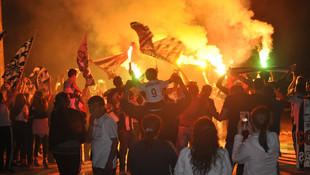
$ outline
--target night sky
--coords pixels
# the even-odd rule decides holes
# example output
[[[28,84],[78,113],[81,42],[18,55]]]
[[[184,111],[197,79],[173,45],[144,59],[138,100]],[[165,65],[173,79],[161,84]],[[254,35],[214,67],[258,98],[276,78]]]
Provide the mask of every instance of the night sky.
[[[284,65],[296,63],[297,67],[296,74],[306,76],[304,77],[310,78],[310,59],[309,55],[310,29],[310,1],[304,0],[299,0],[295,1],[289,0],[274,0],[270,1],[266,0],[253,0],[251,5],[251,9],[255,12],[255,18],[270,23],[274,27],[275,31],[273,35],[274,43],[273,41],[274,48],[271,55],[272,59],[270,64],[275,66],[280,65]]]
[[[91,30],[95,27],[90,24],[80,23],[78,17],[69,10],[65,0],[2,0],[2,12],[3,28],[7,30],[7,35],[4,39],[5,64],[9,62],[10,58],[14,56],[19,47],[32,36],[36,31],[38,32],[34,43],[26,69],[26,74],[30,73],[35,65],[44,65],[52,75],[62,74],[71,67],[76,67],[76,55],[77,49],[83,37],[85,29]],[[272,25],[274,29],[273,40],[273,49],[270,55],[269,66],[284,66],[296,63],[297,67],[296,74],[310,78],[309,52],[310,30],[310,0],[252,0],[248,5],[250,10],[254,12],[254,18]],[[98,46],[94,44],[97,41],[89,39],[89,52],[93,57],[98,58],[112,55],[113,51],[107,46]],[[257,61],[253,56],[242,65],[254,66]],[[90,33],[90,38],[97,38],[96,33]],[[122,3],[129,3],[130,1],[123,0]],[[136,35],[133,31],[131,35]],[[105,79],[107,75],[102,75]],[[91,3],[93,1],[84,1],[87,2]],[[102,71],[100,75],[105,73]]]

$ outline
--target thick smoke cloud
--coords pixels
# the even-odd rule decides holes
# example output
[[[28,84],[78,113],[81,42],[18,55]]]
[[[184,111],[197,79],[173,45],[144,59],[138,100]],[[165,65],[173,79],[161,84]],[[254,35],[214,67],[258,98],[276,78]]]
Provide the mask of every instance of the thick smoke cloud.
[[[64,74],[67,69],[77,66],[75,61],[77,49],[86,30],[88,34],[88,47],[91,60],[126,52],[131,42],[139,43],[137,35],[130,27],[130,22],[137,21],[149,26],[154,35],[153,42],[169,35],[181,40],[191,52],[186,54],[196,53],[199,49],[205,47],[218,53],[224,64],[228,66],[232,58],[234,67],[249,58],[253,49],[263,42],[271,49],[272,43],[271,36],[273,32],[272,26],[253,19],[253,12],[248,9],[249,1],[231,0],[172,0],[168,1],[164,0],[94,0],[90,1],[74,0],[56,0],[52,1],[42,0],[7,0],[3,2],[4,9],[5,27],[10,30],[7,39],[12,43],[6,43],[14,47],[6,48],[5,56],[7,61],[13,55],[19,46],[25,41],[37,30],[37,35],[27,67],[28,72],[37,64],[45,65],[52,75]],[[137,63],[139,68],[143,71],[147,68],[156,66],[156,60],[138,52],[132,60]],[[161,61],[157,62],[160,73],[160,78],[167,78],[173,71],[174,67]],[[91,67],[96,79],[108,79],[103,71],[92,65]],[[197,76],[201,76],[202,68],[196,67],[197,73],[193,73],[191,79],[196,80]],[[116,72],[120,75],[129,77],[127,71],[122,68]]]

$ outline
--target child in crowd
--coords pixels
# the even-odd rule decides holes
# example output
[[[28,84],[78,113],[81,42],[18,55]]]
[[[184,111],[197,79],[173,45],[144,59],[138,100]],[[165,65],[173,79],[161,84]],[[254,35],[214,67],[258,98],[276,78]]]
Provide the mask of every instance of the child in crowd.
[[[86,111],[82,108],[84,108],[84,104],[82,100],[78,94],[83,94],[81,90],[77,87],[76,82],[77,71],[74,69],[70,69],[68,72],[68,79],[64,81],[64,92],[68,93],[70,97],[70,104],[71,108],[78,109],[76,110],[81,110]]]
[[[147,79],[149,82],[141,84],[142,85],[137,85],[137,89],[140,91],[144,91],[146,95],[146,101],[150,103],[154,103],[162,101],[164,98],[163,93],[163,89],[167,88],[172,81],[172,79],[166,80],[167,81],[158,80],[157,77],[157,70],[153,68],[150,68],[146,70],[145,75]]]

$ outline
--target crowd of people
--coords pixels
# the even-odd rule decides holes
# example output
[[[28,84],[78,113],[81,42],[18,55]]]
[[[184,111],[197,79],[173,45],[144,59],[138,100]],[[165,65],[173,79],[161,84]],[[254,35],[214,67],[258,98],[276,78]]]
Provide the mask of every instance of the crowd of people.
[[[196,81],[189,82],[185,85],[181,77],[176,73],[172,74],[169,80],[163,81],[157,78],[158,73],[155,68],[146,69],[145,76],[148,82],[141,82],[134,78],[123,84],[122,77],[116,76],[113,80],[114,87],[104,93],[90,96],[88,87],[81,91],[76,84],[77,71],[73,69],[69,70],[67,80],[62,83],[61,91],[56,85],[53,89],[50,82],[48,90],[35,90],[33,94],[24,92],[23,80],[20,87],[13,91],[1,90],[0,97],[0,171],[14,173],[14,166],[21,166],[27,168],[44,165],[45,170],[49,168],[48,164],[55,160],[60,174],[79,174],[81,167],[83,153],[84,161],[91,160],[93,174],[116,174],[118,165],[119,174],[145,175],[172,174],[180,175],[201,174],[231,174],[236,164],[236,174],[279,174],[278,158],[280,154],[280,146],[279,139],[281,115],[284,108],[284,104],[290,102],[292,106],[291,113],[293,128],[292,134],[296,153],[301,150],[296,139],[296,132],[300,130],[299,123],[304,121],[304,117],[309,99],[309,88],[308,83],[303,77],[294,75],[295,65],[284,76],[276,81],[270,81],[270,73],[263,71],[253,79],[233,72],[227,75],[236,79],[232,85],[222,86],[225,75],[219,78],[216,86],[225,96],[224,102],[221,109],[216,109],[212,94],[212,85],[203,85],[200,91]],[[219,143],[218,128],[215,123],[227,120],[227,128],[226,143],[223,149]],[[44,160],[38,163],[38,156],[41,151]],[[302,168],[304,162],[298,161],[297,166]],[[167,89],[172,86],[169,91],[174,93],[172,98]]]

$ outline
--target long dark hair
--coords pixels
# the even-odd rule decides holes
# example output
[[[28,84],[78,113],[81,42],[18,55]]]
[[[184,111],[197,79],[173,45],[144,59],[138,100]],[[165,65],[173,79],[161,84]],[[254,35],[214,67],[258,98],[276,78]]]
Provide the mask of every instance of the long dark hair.
[[[211,120],[206,117],[201,117],[195,122],[191,139],[191,158],[190,163],[192,164],[193,168],[194,174],[199,174],[203,175],[207,173],[210,169],[212,164],[216,165],[215,164],[218,157],[218,155],[217,151],[219,147],[219,142],[218,144],[219,139],[217,133],[217,129],[216,129],[214,124]]]
[[[150,149],[152,147],[154,140],[154,139],[158,134],[159,133],[162,121],[161,120],[157,115],[153,114],[149,114],[145,116],[144,117],[141,123],[144,134],[143,142],[145,145],[146,149]]]
[[[267,135],[266,131],[268,128],[269,123],[270,119],[270,111],[268,107],[261,105],[259,106],[257,106],[251,113],[251,119],[256,128],[260,130],[259,137],[259,141],[260,145],[264,148],[265,152],[268,152],[269,148],[268,149],[267,139]]]
[[[26,99],[24,95],[25,94],[20,93],[18,94],[16,95],[18,96],[16,96],[13,108],[13,115],[15,116],[21,113],[24,106],[27,104]]]
[[[46,111],[47,109],[47,102],[45,98],[44,100],[44,95],[42,91],[38,90],[37,90],[34,95],[32,101],[32,105],[37,112],[41,113]]]

